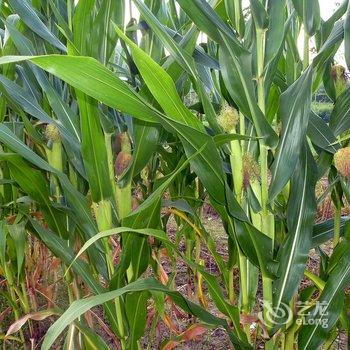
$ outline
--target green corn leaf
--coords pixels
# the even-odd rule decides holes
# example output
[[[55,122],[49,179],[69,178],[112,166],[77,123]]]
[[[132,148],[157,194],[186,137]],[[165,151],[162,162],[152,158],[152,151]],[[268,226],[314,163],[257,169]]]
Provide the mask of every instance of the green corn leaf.
[[[320,27],[321,21],[320,13],[320,9],[318,0],[292,0],[295,8],[299,16],[302,18],[305,30],[310,37],[313,36]]]
[[[53,208],[50,197],[49,187],[46,180],[40,171],[30,167],[22,158],[17,155],[11,154],[0,153],[0,159],[7,161],[10,169],[11,175],[23,190],[26,193],[34,200],[40,204],[46,220],[52,230],[60,236],[66,238],[68,237],[68,233],[65,227],[66,217],[64,213],[54,208]]]
[[[150,90],[161,106],[171,119],[180,125],[172,123],[171,126],[179,135],[184,145],[187,155],[190,156],[204,144],[207,144],[207,149],[197,158],[193,160],[192,165],[195,171],[200,178],[210,194],[219,204],[225,202],[225,188],[222,163],[213,142],[212,138],[206,134],[203,126],[199,121],[183,104],[176,91],[175,85],[170,76],[156,63],[151,59],[122,33],[117,27],[118,33],[128,44],[131,48],[135,62],[142,74]],[[237,202],[233,199],[234,211],[236,216],[245,217],[242,212]]]
[[[39,68],[34,65],[30,65],[38,82],[45,93],[48,101],[59,121],[51,118],[42,109],[24,90],[11,81],[3,77],[2,83],[13,100],[20,104],[25,111],[42,121],[49,123],[54,123],[59,128],[63,141],[64,146],[71,161],[82,176],[86,177],[84,168],[81,157],[80,143],[80,131],[77,125],[77,117],[66,103],[62,99],[58,94],[44,72]],[[6,25],[15,44],[19,51],[23,54],[35,54],[35,49],[32,43],[24,36],[7,20]],[[26,128],[31,127],[27,122]]]
[[[333,272],[336,267],[338,262],[342,260],[344,257],[348,256],[350,244],[349,243],[349,237],[348,233],[349,226],[347,225],[345,229],[345,232],[344,239],[337,244],[336,248],[331,256],[328,261],[328,266],[327,264],[326,272],[329,274]]]
[[[329,125],[335,136],[338,136],[349,129],[350,125],[350,88],[346,89],[339,97],[336,102],[331,116]]]
[[[186,51],[191,52],[185,48],[187,48],[186,44],[188,44],[195,35],[196,39],[198,34],[198,30],[196,27],[192,27],[184,36],[181,35],[175,31],[168,27],[161,26],[160,28],[162,33],[165,30],[178,45],[178,47],[182,47],[182,51]],[[192,56],[197,64],[200,64],[204,66],[212,69],[219,70],[220,68],[218,61],[211,55],[205,52],[201,46],[196,45],[193,52]],[[157,23],[152,20],[149,25],[153,25]],[[166,41],[163,39],[162,43],[166,46]],[[155,27],[151,27],[156,33]],[[174,58],[178,59],[177,55],[174,55]],[[156,20],[155,16],[151,17]]]
[[[290,38],[291,36],[290,31],[296,16],[293,14],[284,22],[284,26],[282,29],[282,22],[272,24],[280,29],[277,34],[276,28],[269,28],[266,34],[265,65],[266,65],[265,72],[265,94],[267,94],[267,108],[266,115],[269,121],[272,117],[270,115],[273,110],[278,110],[278,103],[271,102],[273,99],[274,94],[280,96],[281,92],[284,92],[287,88],[286,82],[289,78],[289,67],[286,67],[285,77],[282,75],[278,67],[279,62],[283,61],[283,52],[285,45],[289,49],[286,53],[286,59],[293,60],[293,66],[298,67],[299,58],[299,54],[295,44]],[[276,20],[277,15],[275,12],[282,10],[283,9],[278,7],[280,2],[272,2],[276,6],[270,5],[272,6],[270,10],[273,14]],[[293,76],[292,81],[296,80]],[[275,86],[271,84],[275,82]]]
[[[0,141],[6,145],[10,149],[20,155],[29,162],[41,169],[54,174],[59,178],[68,200],[70,204],[75,207],[76,211],[79,215],[80,222],[84,225],[84,229],[92,235],[98,231],[93,220],[85,197],[75,189],[64,174],[59,172],[48,164],[48,163],[34,152],[13,134],[11,130],[2,124],[0,127]]]
[[[338,150],[340,146],[335,136],[330,128],[323,119],[318,116],[312,111],[309,117],[309,122],[307,131],[307,135],[311,140],[314,144],[326,151],[334,154]]]
[[[140,49],[129,39],[123,33],[119,28],[115,27],[118,34],[130,47],[136,64],[146,82],[147,86],[167,115],[185,125],[190,126],[200,131],[204,131],[204,127],[196,117],[185,107],[176,90],[175,84],[170,76],[168,75],[164,69],[155,62],[144,52]]]
[[[219,33],[223,33],[237,43],[239,42],[235,39],[235,35],[231,28],[224,23],[216,12],[212,8],[208,2],[203,0],[194,0],[190,2],[185,0],[177,0],[180,6],[193,21],[198,27],[201,30],[208,34],[208,36],[220,44],[222,41],[222,35]]]
[[[28,92],[18,85],[11,80],[7,79],[4,75],[0,75],[0,81],[2,85],[5,89],[7,93],[14,101],[20,105],[25,112],[33,116],[43,122],[48,123],[54,123],[53,119],[44,111],[33,97]],[[62,126],[56,124],[56,126],[62,129]]]
[[[92,43],[92,48],[93,52],[92,56],[98,59],[102,64],[106,65],[112,54],[117,38],[112,21],[123,27],[124,21],[124,12],[125,14],[124,1],[122,0],[103,0],[99,6],[99,10],[93,24]]]
[[[316,166],[308,147],[305,145],[301,154],[299,163],[292,179],[291,188],[291,196],[288,203],[287,215],[288,235],[279,252],[279,267],[277,273],[279,277],[274,283],[273,287],[274,301],[274,307],[277,311],[283,309],[283,305],[288,305],[294,294],[297,290],[303,275],[308,256],[312,243],[312,227],[315,217],[316,208],[315,191],[317,172]],[[276,319],[276,325],[281,326],[286,319],[280,320]]]
[[[192,75],[196,75],[196,70],[193,58],[188,52],[180,48],[173,38],[167,33],[166,28],[162,24],[156,17],[147,7],[144,3],[139,0],[134,1],[143,17],[147,22],[154,32],[160,39],[164,45],[167,49],[182,67],[185,70]]]
[[[242,1],[240,0],[225,0],[225,5],[227,14],[233,26],[236,30],[239,33],[240,37],[244,37],[245,31],[245,23],[243,14],[242,9]]]
[[[349,242],[342,242],[347,245],[344,253],[338,261],[335,267],[331,273],[318,300],[319,305],[321,305],[321,308],[312,310],[310,316],[307,316],[305,320],[306,324],[301,329],[298,339],[298,344],[300,348],[307,350],[311,350],[319,348],[326,340],[329,332],[338,320],[343,308],[344,302],[344,291],[350,282],[350,265]],[[337,249],[343,249],[340,245]]]
[[[197,69],[194,58],[183,48],[179,45],[185,44],[187,39],[192,37],[194,32],[196,34],[195,30],[190,30],[183,39],[184,43],[181,40],[180,44],[177,44],[154,15],[149,10],[141,1],[135,0],[138,8],[147,22],[170,53],[172,56],[183,69],[188,72],[196,84],[197,91],[201,100],[207,120],[214,131],[219,132],[220,130],[216,120],[216,115],[205,89]]]
[[[220,61],[222,74],[225,85],[231,97],[237,105],[242,113],[253,121],[258,137],[262,138],[265,143],[273,148],[277,143],[277,136],[258,106],[255,94],[251,64],[252,57],[249,52],[241,48],[237,50],[237,46],[223,37],[225,45],[220,47],[219,57]]]
[[[8,233],[8,231],[6,227],[6,223],[5,220],[0,220],[0,234],[1,232],[0,239],[0,260],[1,264],[5,264],[6,262],[6,246],[7,244],[6,237]]]
[[[312,65],[322,71],[324,65],[328,60],[330,58],[336,53],[340,46],[343,40],[344,36],[344,23],[341,19],[340,21],[336,22],[331,32],[322,46],[318,52],[317,56],[313,60]]]
[[[18,53],[11,37],[3,43],[3,45],[2,49],[3,55],[7,55],[18,54]],[[2,74],[8,78],[13,79],[15,78],[15,65],[13,64],[9,64],[4,66],[2,70]],[[6,20],[16,27],[20,25],[19,16],[17,15],[10,15],[6,17]],[[0,104],[1,112],[0,111],[1,115],[0,114],[1,121],[3,121],[5,117],[5,112],[6,104],[5,100],[2,100]]]
[[[77,99],[80,115],[80,125],[82,137],[81,148],[82,156],[84,163],[93,201],[97,203],[102,200],[109,199],[112,195],[108,165],[107,151],[105,145],[105,140],[100,121],[99,116],[98,102],[89,96],[80,91],[76,91]],[[97,56],[101,55],[103,61],[106,62],[109,48],[107,46],[110,38],[108,38],[110,22],[110,17],[113,10],[111,2],[103,2],[95,22],[92,13],[94,12],[95,0],[78,1],[73,20],[73,41],[80,54],[87,55],[93,55],[93,49],[96,49],[97,40],[101,42],[101,47],[99,47],[103,52],[96,52]],[[113,3],[117,6],[117,1]],[[105,19],[108,23],[103,23]]]
[[[62,99],[56,91],[47,77],[43,71],[36,67],[37,66],[32,65],[32,69],[37,80],[47,97],[48,101],[57,117],[67,129],[80,141],[80,131],[78,128],[78,122],[77,117],[66,103]],[[32,42],[16,29],[14,25],[7,20],[6,22],[6,26],[14,43],[21,55],[30,55],[34,56],[37,53],[34,46]]]
[[[67,39],[67,40],[72,41],[73,34],[66,20],[61,13],[60,10],[55,4],[54,0],[49,0],[49,3],[52,10],[57,20],[57,24],[61,30],[64,34]]]
[[[300,154],[307,128],[311,105],[311,91],[313,72],[310,68],[290,87],[281,95],[280,106],[280,113],[282,121],[282,132],[274,162],[272,166],[273,179],[270,189],[270,199],[273,199],[283,188],[289,180],[295,169]]]
[[[217,308],[225,315],[229,317],[232,321],[234,325],[235,329],[239,336],[242,341],[240,345],[244,347],[244,342],[247,342],[246,336],[242,331],[240,327],[240,321],[239,310],[235,307],[229,304],[225,299],[220,286],[216,277],[201,270],[200,271],[205,281],[208,288],[210,294]]]
[[[41,169],[56,175],[58,178],[63,189],[64,195],[67,200],[68,204],[74,208],[74,218],[84,234],[88,237],[92,237],[98,232],[96,224],[91,215],[90,208],[87,200],[80,192],[76,190],[68,179],[66,175],[58,171],[52,167],[44,160],[35,153],[12,133],[11,130],[4,125],[0,123],[0,141],[13,151],[20,155],[29,162],[33,164]],[[98,252],[93,251],[92,259],[93,258],[97,268],[102,275],[106,276],[106,268],[103,262],[102,247]],[[32,184],[28,184],[28,192],[33,190]],[[28,180],[25,174],[23,174],[23,181],[28,182]],[[40,179],[40,187],[45,183]],[[22,166],[20,168],[22,173],[23,171]],[[64,224],[59,226],[64,228]],[[65,218],[63,222],[67,222]],[[52,207],[51,211],[55,209]]]
[[[321,21],[321,25],[320,36],[321,43],[324,43],[327,39],[333,28],[336,22],[340,20],[347,11],[348,4],[348,0],[344,0],[340,5],[334,12],[325,22]],[[317,40],[317,35],[316,38]]]
[[[303,3],[303,20],[305,29],[309,36],[313,36],[317,30],[319,30],[321,22],[320,9],[319,3],[318,0],[304,0]]]
[[[82,137],[81,150],[84,163],[91,191],[93,201],[97,203],[102,200],[112,197],[111,185],[109,179],[107,155],[104,136],[99,118],[99,113],[97,101],[78,91],[77,96],[80,114],[80,120]]]
[[[74,44],[78,51],[79,55],[90,55],[91,51],[93,38],[92,39],[93,23],[93,14],[94,12],[95,0],[88,0],[84,1],[79,1],[75,9],[73,20],[73,40]]]
[[[146,290],[141,292],[131,293],[127,294],[125,301],[125,309],[130,329],[130,334],[128,338],[128,347],[131,349],[136,349],[138,346],[138,340],[143,336],[145,329],[147,318],[147,301],[149,298],[149,291]]]
[[[100,336],[95,332],[84,326],[79,322],[75,322],[74,325],[79,331],[83,335],[83,339],[84,345],[86,350],[110,350],[110,348],[102,338],[101,336]]]
[[[66,48],[58,39],[58,38],[53,35],[46,26],[40,19],[34,9],[27,0],[11,0],[10,5],[21,18],[24,23],[32,30],[38,35],[51,44],[62,51],[66,53]]]
[[[114,76],[112,72],[100,64],[94,59],[88,57],[51,55],[49,56],[31,57],[29,56],[0,58],[0,64],[29,60],[43,69],[65,81],[77,89],[109,106],[148,122],[156,122],[156,112],[144,103],[136,93],[121,80]]]
[[[340,217],[340,239],[332,254],[323,254],[321,245],[337,235],[338,219],[315,224],[316,205],[326,202],[335,188],[346,200],[350,199],[348,180],[342,176],[331,175],[328,187],[315,203],[315,182],[334,168],[334,154],[348,143],[348,91],[335,97],[331,68],[340,47],[348,51],[349,0],[345,0],[327,21],[321,20],[318,0],[172,0],[68,0],[6,0],[0,2],[3,21],[0,87],[0,142],[1,146],[0,197],[3,217],[14,216],[26,223],[25,230],[33,234],[72,271],[71,277],[79,276],[94,297],[76,301],[48,331],[43,349],[62,339],[62,348],[82,346],[87,349],[108,349],[108,345],[78,320],[90,308],[101,304],[108,325],[126,350],[140,347],[146,327],[148,299],[152,294],[157,315],[150,329],[166,314],[165,295],[205,327],[226,329],[234,348],[250,349],[260,342],[271,349],[279,346],[278,334],[300,348],[312,349],[333,342],[342,328],[348,329],[347,312],[350,298],[342,297],[350,277],[347,217]],[[199,276],[216,312],[206,311],[152,279],[139,279],[151,268],[157,267],[150,254],[166,251],[172,265],[180,260],[191,274]],[[249,339],[245,316],[248,309],[255,310],[259,274],[264,279],[263,304],[256,312],[281,311],[300,295],[300,300],[311,300],[316,289],[328,308],[321,316],[311,308],[310,324],[297,325],[272,315],[276,327],[256,327],[256,338]],[[132,140],[133,155],[131,165],[118,180],[128,202],[142,196],[142,203],[119,221],[112,191],[114,150],[109,148],[116,134],[128,129]],[[58,172],[45,161],[45,140],[40,131],[43,123],[55,123],[61,133],[63,170]],[[203,226],[202,208],[207,200],[219,216],[228,240],[228,260],[221,255],[220,246]],[[244,161],[244,192],[236,198],[232,174],[242,169],[229,166],[227,143],[234,140],[240,146]],[[90,203],[111,198],[114,230],[98,232]],[[0,220],[0,261],[16,264],[16,248],[5,224],[6,220]],[[225,101],[240,113],[239,124],[225,135],[217,121],[217,113]],[[323,94],[322,77],[327,94],[332,95],[334,106],[330,122],[326,122],[312,111],[312,95],[318,103]],[[298,46],[305,27],[305,38],[315,43],[315,54],[308,68],[304,69]],[[305,263],[313,247],[321,254],[320,276],[308,274]],[[174,244],[164,230],[175,212],[165,207],[178,208],[188,219],[174,214],[178,230]],[[121,252],[118,264],[114,264],[108,248],[114,234],[120,239]],[[123,33],[126,4],[138,7],[140,18],[131,20]],[[63,194],[60,206],[53,201],[48,179],[55,179]],[[218,274],[209,274],[200,259],[208,253],[215,262]],[[303,275],[316,285],[299,293]],[[28,210],[43,212],[44,220],[34,220]],[[248,173],[256,178],[254,191],[247,185]],[[233,302],[232,288],[240,287],[240,300]],[[77,239],[83,247],[77,256],[73,245]],[[146,180],[140,172],[148,165],[152,166]],[[249,164],[248,152],[262,165]],[[330,321],[325,330],[318,325],[328,317]],[[10,306],[16,308],[8,293],[4,293]],[[240,274],[239,284],[235,280],[236,263]],[[23,264],[10,269],[23,273]],[[174,274],[170,273],[169,287],[174,285]],[[69,55],[51,55],[66,49]],[[186,252],[178,245],[183,236]],[[259,103],[263,97],[267,106],[263,110]],[[257,65],[264,70],[257,78]],[[262,78],[264,87],[256,95]],[[59,336],[67,326],[67,336]],[[125,332],[119,328],[121,318]],[[258,55],[264,62],[256,62]]]
[[[226,199],[222,165],[215,146],[211,138],[206,134],[187,126],[179,121],[172,119],[170,120],[152,109],[144,102],[123,82],[116,77],[109,71],[95,60],[87,58],[53,55],[55,56],[27,57],[14,57],[0,58],[0,63],[6,63],[30,59],[34,63],[63,79],[85,93],[103,102],[112,107],[121,108],[127,113],[146,121],[150,120],[147,116],[147,112],[151,111],[153,117],[158,117],[166,128],[170,128],[181,136],[188,154],[194,154],[203,144],[207,144],[207,151],[197,159],[194,160],[193,167],[212,196],[217,203],[225,203]],[[246,220],[246,216],[233,197],[231,203],[234,215],[240,219]],[[191,117],[192,123],[197,123],[194,116]],[[204,128],[201,123],[200,128]],[[152,117],[151,121],[155,121]],[[170,108],[176,108],[176,106]]]
[[[280,1],[268,1],[268,5],[269,25],[266,35],[265,63],[266,66],[276,56],[279,51],[284,39],[284,34],[285,18],[284,11],[285,13],[286,0],[282,0]]]
[[[79,151],[79,146],[76,137],[59,122],[51,118],[40,106],[33,98],[33,97],[22,88],[18,85],[12,81],[1,75],[0,76],[0,81],[7,93],[16,103],[20,105],[23,110],[27,113],[33,116],[42,122],[50,124],[55,124],[58,128],[62,136],[71,146],[73,150]]]
[[[119,227],[107,231],[103,231],[102,233],[97,234],[86,242],[82,247],[71,263],[72,266],[75,262],[89,247],[102,238],[107,237],[113,234],[120,234],[129,232],[130,233],[145,235],[151,235],[155,237],[160,237],[165,233],[162,231],[149,228],[145,229],[136,229],[128,227]]]
[[[144,16],[140,10],[141,16],[139,23],[139,27],[145,28],[140,46],[143,50],[149,54],[149,56],[157,62],[161,62],[164,55],[164,47],[152,28],[149,27],[148,20]],[[164,6],[160,7],[159,1],[155,1],[157,2],[148,3],[151,15],[156,15],[158,20],[162,23],[167,23],[168,17]],[[139,5],[135,2],[136,7]],[[123,27],[119,25],[120,29]]]
[[[259,140],[259,138],[257,137],[247,135],[235,134],[218,134],[220,135],[215,135],[213,138],[217,146],[221,146],[234,140],[248,140],[246,141],[253,140]]]
[[[134,132],[134,148],[132,160],[132,165],[122,177],[119,181],[123,183],[124,180],[128,181],[138,174],[147,164],[151,158],[154,154],[158,146],[159,134],[159,128],[149,123],[144,122],[140,120],[135,119],[133,122]]]
[[[345,51],[345,57],[348,69],[350,69],[350,2],[349,2],[346,14],[346,16],[344,24],[344,31],[345,35],[344,39]]]
[[[269,16],[265,9],[265,8],[262,3],[258,0],[250,0],[250,6],[255,25],[258,29],[263,30],[267,29],[269,25]]]
[[[323,222],[316,224],[313,229],[313,234],[312,241],[313,239],[312,247],[315,248],[325,243],[333,238],[334,234],[334,219],[330,219]],[[344,217],[341,218],[340,231],[340,235],[344,236],[345,226],[349,219],[350,218]]]
[[[252,119],[259,137],[263,138],[265,143],[273,148],[277,143],[277,136],[267,121],[257,104],[253,79],[251,59],[252,61],[251,53],[244,48],[238,41],[234,34],[230,29],[217,15],[206,1],[200,0],[194,0],[191,4],[186,1],[178,0],[180,5],[198,26],[202,30],[217,42],[221,43],[219,57],[225,84],[232,98],[243,114]]]
[[[100,305],[130,292],[155,291],[161,292],[169,295],[174,302],[185,311],[193,315],[209,325],[221,326],[227,329],[227,325],[226,321],[211,314],[201,307],[184,298],[179,292],[172,291],[152,278],[148,279],[140,279],[122,288],[102,294],[73,302],[61,317],[51,326],[46,335],[42,346],[42,350],[50,349],[53,343],[64,329],[77,318],[93,307]],[[245,349],[250,349],[250,347],[246,345]],[[238,349],[242,349],[242,347],[238,347]]]
[[[27,221],[23,220],[21,222],[10,225],[7,225],[7,229],[15,244],[16,255],[17,271],[18,281],[19,281],[23,265],[25,258],[25,252],[26,238],[27,234],[25,228],[26,222]]]
[[[276,263],[273,259],[273,242],[269,237],[258,230],[253,226],[246,223],[242,223],[237,220],[234,224],[235,229],[235,233],[240,246],[243,252],[253,265],[260,268],[263,275],[268,277],[274,278],[275,271],[276,267]]]

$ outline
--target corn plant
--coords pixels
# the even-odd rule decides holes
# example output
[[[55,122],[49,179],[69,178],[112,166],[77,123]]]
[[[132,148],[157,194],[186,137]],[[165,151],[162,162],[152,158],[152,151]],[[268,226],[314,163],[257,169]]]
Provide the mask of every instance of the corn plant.
[[[0,85],[1,203],[0,271],[6,286],[6,295],[14,314],[14,323],[3,337],[4,344],[30,345],[22,325],[28,320],[30,338],[34,321],[60,315],[47,332],[41,346],[47,350],[58,342],[60,347],[83,349],[142,349],[144,337],[151,327],[146,323],[152,313],[155,325],[160,320],[176,333],[163,347],[168,350],[208,329],[223,328],[235,349],[301,349],[332,348],[340,335],[349,332],[350,239],[344,210],[350,198],[349,97],[346,69],[335,62],[336,51],[344,44],[346,63],[350,68],[350,5],[345,0],[326,22],[321,20],[318,0],[249,0],[249,6],[239,0],[173,0],[165,1],[133,0],[140,18],[125,19],[125,12],[132,13],[131,2],[107,0],[8,0],[0,2],[3,23]],[[67,291],[69,306],[38,311],[27,298],[25,253],[33,245],[33,236],[61,260],[60,287]],[[206,200],[220,217],[226,234],[225,243],[227,258],[222,257],[212,233],[205,228],[202,213]],[[334,104],[329,121],[320,118],[313,109],[312,100],[322,85]],[[194,317],[195,322],[183,332],[177,330],[168,310],[171,304]],[[176,281],[178,261],[187,265],[189,282],[187,293],[178,292]],[[317,223],[317,207],[330,196],[334,209],[334,218]],[[97,331],[91,316],[100,304],[106,321],[96,317],[112,337],[113,346]],[[216,263],[218,274],[209,272],[203,259],[204,251]],[[319,271],[311,270],[307,264],[311,252],[318,254]],[[169,236],[168,223],[174,217],[177,230],[175,237]],[[315,190],[321,180],[328,184],[321,194]],[[163,265],[164,255],[172,269],[167,274]],[[303,51],[297,42],[303,36]]]

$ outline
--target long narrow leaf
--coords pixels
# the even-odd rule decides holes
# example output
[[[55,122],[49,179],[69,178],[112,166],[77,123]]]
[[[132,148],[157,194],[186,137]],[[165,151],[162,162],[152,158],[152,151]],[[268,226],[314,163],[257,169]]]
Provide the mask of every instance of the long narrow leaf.
[[[311,108],[311,90],[313,73],[312,69],[308,69],[287,91],[282,94],[280,102],[280,111],[282,122],[282,132],[274,162],[272,166],[273,179],[270,189],[270,198],[273,199],[283,188],[289,180],[295,169],[303,144]]]
[[[292,191],[291,198],[289,199],[287,215],[288,235],[279,252],[279,263],[278,274],[279,278],[274,283],[274,306],[277,310],[281,310],[283,304],[288,305],[298,287],[299,283],[302,279],[309,252],[312,242],[312,225],[314,221],[316,209],[315,191],[316,177],[317,172],[313,158],[307,146],[304,146],[301,158],[291,184]],[[283,323],[283,320],[276,320],[277,324]]]
[[[31,29],[37,34],[45,40],[46,40],[54,46],[64,52],[66,51],[66,47],[54,36],[40,19],[33,8],[28,1],[24,0],[11,0],[10,4],[18,14],[26,25]]]

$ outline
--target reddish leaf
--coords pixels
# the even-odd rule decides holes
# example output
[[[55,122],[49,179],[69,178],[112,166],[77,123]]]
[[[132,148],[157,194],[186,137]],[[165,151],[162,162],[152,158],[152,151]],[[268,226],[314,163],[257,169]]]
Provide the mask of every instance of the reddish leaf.
[[[10,326],[6,334],[6,337],[11,335],[19,331],[26,322],[30,319],[34,320],[35,321],[40,321],[46,319],[46,318],[54,315],[58,315],[61,314],[57,311],[59,310],[51,309],[47,309],[49,310],[45,310],[38,312],[29,314],[24,316]]]

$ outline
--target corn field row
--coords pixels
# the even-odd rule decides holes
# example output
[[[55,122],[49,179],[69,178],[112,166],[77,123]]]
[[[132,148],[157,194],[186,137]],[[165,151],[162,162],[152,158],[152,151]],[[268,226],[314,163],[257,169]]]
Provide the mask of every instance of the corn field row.
[[[1,0],[0,117],[0,343],[4,349],[125,349],[205,349],[204,339],[209,349],[252,349],[283,350],[348,349],[350,322],[350,228],[347,215],[350,198],[350,97],[347,71],[350,67],[350,2],[344,0],[327,20],[321,19],[319,0],[106,0]],[[320,117],[311,105],[321,87],[333,106],[329,120]],[[346,67],[339,65],[334,56],[344,46]],[[319,211],[327,203],[331,214],[321,221]],[[133,6],[137,7],[138,18],[127,19],[127,14]],[[209,211],[216,226],[208,230],[206,215]],[[218,226],[224,235],[215,235]]]

